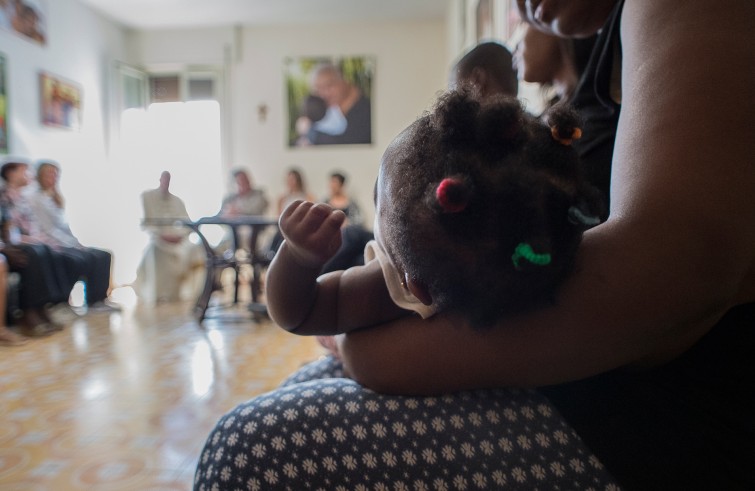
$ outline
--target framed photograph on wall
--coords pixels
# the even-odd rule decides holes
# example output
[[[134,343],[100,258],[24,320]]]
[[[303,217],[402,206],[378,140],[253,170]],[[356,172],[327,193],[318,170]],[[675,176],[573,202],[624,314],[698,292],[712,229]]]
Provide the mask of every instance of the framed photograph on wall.
[[[288,58],[284,60],[285,80],[288,105],[288,147],[306,147],[323,145],[372,144],[372,90],[375,71],[375,58],[368,56],[354,56],[352,57],[316,57]]]
[[[482,41],[496,41],[506,45],[512,51],[516,43],[517,29],[520,23],[517,9],[513,4],[513,0],[465,0],[463,13],[466,20],[462,30],[465,48],[469,49]]]
[[[73,130],[80,130],[82,115],[81,107],[82,101],[82,90],[80,85],[49,73],[43,72],[39,74],[40,90],[41,121],[44,125]]]
[[[10,31],[28,40],[42,45],[46,44],[47,37],[46,33],[47,29],[47,23],[48,9],[47,0],[9,0],[0,2],[0,28]]]
[[[493,0],[478,0],[476,11],[476,42],[491,41],[494,37],[494,33]]]
[[[8,101],[6,77],[7,69],[6,59],[4,54],[0,53],[0,154],[5,154],[9,153],[8,120]]]

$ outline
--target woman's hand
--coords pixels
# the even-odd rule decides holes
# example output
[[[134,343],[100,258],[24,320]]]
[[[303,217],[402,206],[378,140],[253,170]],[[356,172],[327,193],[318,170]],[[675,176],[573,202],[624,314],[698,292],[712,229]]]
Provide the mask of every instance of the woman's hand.
[[[288,249],[293,260],[303,268],[319,269],[338,251],[341,245],[341,227],[346,218],[345,214],[341,211],[322,203],[316,204],[305,201],[297,200],[286,208],[280,218],[280,229],[288,245]]]

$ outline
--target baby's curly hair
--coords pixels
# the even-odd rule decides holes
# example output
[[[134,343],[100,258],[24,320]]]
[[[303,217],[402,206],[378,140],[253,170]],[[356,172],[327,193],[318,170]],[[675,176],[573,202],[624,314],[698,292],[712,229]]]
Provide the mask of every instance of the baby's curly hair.
[[[580,135],[576,113],[565,107],[556,108],[542,121],[527,114],[515,98],[503,96],[481,100],[467,90],[444,93],[432,110],[413,124],[395,155],[391,172],[391,205],[384,220],[391,224],[385,232],[385,241],[398,268],[426,286],[439,311],[447,310],[461,313],[476,327],[490,326],[502,316],[522,312],[553,301],[558,287],[573,268],[575,255],[584,230],[595,223],[600,210],[599,195],[583,178],[577,153],[569,143]]]

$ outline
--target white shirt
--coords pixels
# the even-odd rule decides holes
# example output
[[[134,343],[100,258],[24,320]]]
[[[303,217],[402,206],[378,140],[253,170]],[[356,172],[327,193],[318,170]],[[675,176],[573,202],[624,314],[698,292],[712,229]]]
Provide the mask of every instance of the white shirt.
[[[39,188],[28,194],[29,201],[37,227],[38,239],[43,243],[53,247],[80,247],[81,245],[77,238],[73,234],[67,221],[63,207],[59,207],[52,197]]]

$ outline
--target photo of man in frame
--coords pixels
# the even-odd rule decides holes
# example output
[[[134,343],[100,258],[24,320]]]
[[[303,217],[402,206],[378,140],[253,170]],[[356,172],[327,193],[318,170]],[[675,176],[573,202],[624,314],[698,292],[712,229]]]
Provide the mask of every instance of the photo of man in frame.
[[[289,147],[301,147],[315,145],[372,144],[371,90],[375,64],[373,59],[366,57],[354,57],[335,60],[324,58],[316,58],[288,59],[286,65],[286,77],[289,105]]]

